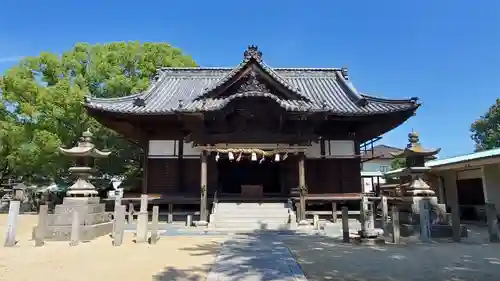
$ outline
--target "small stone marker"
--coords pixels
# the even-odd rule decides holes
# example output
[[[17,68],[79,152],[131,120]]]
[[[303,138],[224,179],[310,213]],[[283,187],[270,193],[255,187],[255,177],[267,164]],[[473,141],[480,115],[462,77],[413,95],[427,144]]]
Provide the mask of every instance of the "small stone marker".
[[[173,204],[169,204],[168,207],[167,223],[172,223],[173,221]]]
[[[47,229],[48,223],[48,205],[41,205],[39,210],[37,227],[35,233],[35,246],[38,247],[43,246]]]
[[[343,238],[343,242],[349,243],[350,241],[349,228],[348,211],[348,207],[344,206],[342,208],[342,222]]]
[[[134,214],[134,207],[133,203],[129,203],[128,216],[128,223],[131,224],[133,223],[134,217],[133,218]]]
[[[192,225],[192,217],[191,215],[187,215],[186,220],[186,227],[191,227]]]
[[[148,195],[144,193],[141,197],[140,210],[138,214],[138,220],[136,234],[136,243],[143,243],[147,242],[148,230],[148,213],[147,209],[148,201]]]
[[[392,242],[395,244],[399,244],[400,242],[400,226],[399,215],[399,211],[397,206],[393,205],[391,212],[392,222]]]
[[[72,222],[70,238],[70,246],[75,246],[79,244],[80,238],[80,219],[78,209],[75,208],[72,215]]]
[[[16,239],[16,228],[20,207],[20,201],[10,201],[9,204],[8,222],[5,237],[4,247],[10,247],[15,246],[17,242]]]
[[[152,212],[152,222],[151,231],[150,244],[156,244],[157,241],[159,236],[158,237],[159,217],[159,206],[153,206]]]
[[[290,222],[290,226],[289,226],[291,230],[293,230],[297,229],[297,219],[296,215],[294,211],[290,211],[290,216],[289,214]]]
[[[496,243],[500,242],[499,232],[498,225],[498,219],[497,217],[495,205],[492,203],[486,203],[486,212],[488,228],[489,238],[490,242]]]
[[[388,220],[388,205],[387,198],[386,196],[382,196],[381,199],[381,206],[382,218],[381,216],[382,222],[382,226],[384,233],[384,237],[389,237]]]
[[[313,217],[313,228],[316,230],[320,229],[319,228],[319,215],[315,214]]]
[[[125,217],[125,206],[119,205],[118,207],[117,205],[114,214],[114,225],[113,242],[113,246],[120,246],[123,242],[124,231]]]
[[[420,237],[421,241],[426,242],[430,242],[431,240],[431,220],[430,216],[431,208],[430,200],[426,198],[419,200],[420,225]]]

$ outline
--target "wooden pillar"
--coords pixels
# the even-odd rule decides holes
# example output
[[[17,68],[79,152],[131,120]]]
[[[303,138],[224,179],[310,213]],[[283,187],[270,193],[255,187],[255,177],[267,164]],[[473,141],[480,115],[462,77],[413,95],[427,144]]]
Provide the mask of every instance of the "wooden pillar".
[[[143,152],[142,175],[142,194],[147,194],[148,180],[148,167],[149,147],[149,141],[144,141],[143,144]]]
[[[306,208],[306,204],[305,197],[307,194],[306,182],[305,175],[305,156],[304,152],[299,152],[298,155],[298,166],[300,198],[300,214],[299,212],[300,219],[298,220],[305,220],[306,218],[306,212],[305,214]]]
[[[182,138],[178,140],[178,160],[177,158],[178,164],[178,182],[179,186],[178,187],[178,191],[181,192],[184,190],[184,160],[183,162],[184,154],[184,139]]]
[[[201,175],[200,179],[201,183],[200,204],[200,221],[206,222],[207,220],[207,153],[206,151],[202,151],[201,158]]]
[[[452,238],[454,242],[460,242],[461,240],[460,209],[458,199],[458,193],[456,182],[456,174],[455,172],[454,177],[452,177],[454,184],[445,190],[448,192],[448,196],[449,201],[448,202],[451,209],[451,214],[452,226],[453,236]]]

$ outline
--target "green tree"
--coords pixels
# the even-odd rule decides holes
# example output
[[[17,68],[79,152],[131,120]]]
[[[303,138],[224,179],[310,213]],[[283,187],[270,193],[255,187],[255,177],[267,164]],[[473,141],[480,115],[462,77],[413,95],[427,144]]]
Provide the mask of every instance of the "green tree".
[[[111,175],[122,175],[130,179],[137,178],[139,171],[139,163],[140,149],[123,139],[115,133],[105,128],[87,115],[82,103],[85,96],[89,95],[97,97],[119,97],[143,91],[149,86],[149,82],[159,67],[171,67],[195,66],[194,60],[178,49],[164,43],[117,42],[115,43],[90,45],[85,43],[76,44],[71,50],[60,55],[49,53],[41,53],[39,57],[28,57],[11,69],[0,80],[0,88],[2,109],[0,141],[2,145],[1,156],[5,156],[6,162],[0,162],[0,170],[6,164],[2,178],[15,176],[34,182],[50,179],[63,179],[67,177],[67,169],[71,163],[69,159],[56,152],[60,145],[67,147],[75,145],[78,138],[89,127],[94,134],[94,143],[99,147],[112,150],[112,158],[98,162],[99,172]],[[11,110],[5,110],[5,104],[11,104]]]
[[[500,99],[496,99],[495,104],[490,107],[486,114],[482,116],[471,125],[471,137],[475,143],[475,147],[476,151],[486,150],[495,148],[500,147]]]
[[[394,158],[391,162],[391,170],[394,170],[405,167],[406,163],[405,160],[406,162],[405,158]]]

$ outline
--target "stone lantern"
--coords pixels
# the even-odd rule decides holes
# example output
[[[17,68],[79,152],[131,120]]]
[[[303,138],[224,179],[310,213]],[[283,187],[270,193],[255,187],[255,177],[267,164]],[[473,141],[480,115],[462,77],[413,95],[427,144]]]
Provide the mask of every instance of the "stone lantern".
[[[440,149],[427,149],[422,147],[419,141],[419,135],[415,131],[408,134],[409,143],[402,152],[393,154],[393,157],[398,158],[405,158],[405,167],[398,173],[392,176],[399,176],[402,181],[408,183],[408,184],[404,186],[402,195],[411,197],[416,196],[434,196],[435,193],[424,180],[424,174],[431,169],[425,166],[425,161],[432,159],[439,153]]]
[[[100,204],[100,198],[97,196],[98,192],[89,180],[92,170],[89,163],[91,158],[105,158],[109,156],[111,152],[104,152],[97,149],[91,141],[92,133],[87,130],[82,135],[77,146],[68,149],[62,148],[59,149],[61,153],[70,157],[76,158],[77,166],[69,168],[69,172],[77,178],[73,185],[68,190],[62,204],[55,207],[54,214],[48,215],[48,224],[47,231],[44,235],[45,239],[62,241],[70,239],[71,228],[73,216],[73,212],[78,211],[80,226],[80,233],[79,237],[83,240],[90,240],[97,237],[109,234],[112,230],[112,223],[109,214],[105,212],[105,204]]]
[[[425,162],[434,159],[441,149],[429,149],[422,146],[419,141],[419,135],[415,132],[410,132],[408,136],[409,143],[402,152],[393,154],[395,158],[405,158],[405,166],[401,169],[386,173],[386,176],[395,177],[399,177],[401,184],[399,185],[400,193],[395,196],[394,204],[398,206],[400,211],[400,222],[401,226],[400,230],[402,236],[410,236],[422,230],[420,218],[422,212],[429,212],[429,235],[433,237],[451,237],[452,231],[449,219],[450,215],[446,213],[446,208],[444,204],[439,204],[435,192],[427,183],[426,178],[431,168],[425,166]],[[428,208],[422,211],[420,201],[425,200],[429,203]]]

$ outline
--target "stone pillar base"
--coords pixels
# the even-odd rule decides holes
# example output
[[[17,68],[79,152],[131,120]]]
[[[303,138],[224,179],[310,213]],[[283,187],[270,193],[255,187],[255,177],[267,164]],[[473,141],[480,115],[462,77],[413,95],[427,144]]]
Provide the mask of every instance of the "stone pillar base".
[[[111,219],[111,213],[105,212],[105,204],[101,204],[98,197],[65,197],[63,200],[63,204],[56,206],[54,214],[49,214],[47,220],[47,224],[46,232],[43,239],[55,241],[68,241],[70,240],[73,217],[73,213],[76,209],[79,213],[80,229],[80,240],[84,241],[88,241],[98,237],[110,234],[113,228],[113,223]],[[35,236],[37,225],[33,229],[33,238]]]

